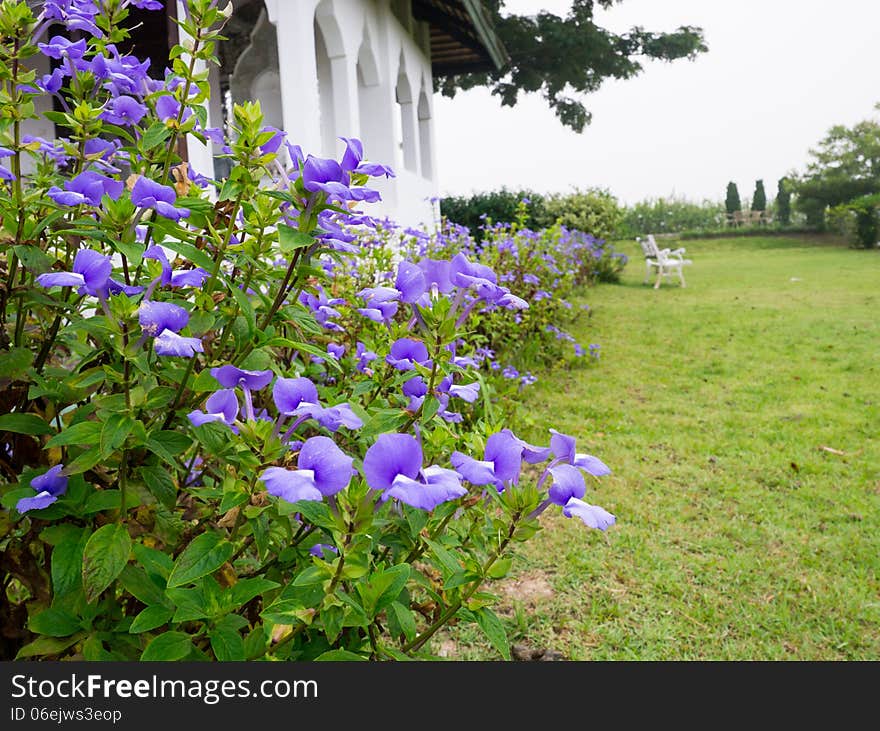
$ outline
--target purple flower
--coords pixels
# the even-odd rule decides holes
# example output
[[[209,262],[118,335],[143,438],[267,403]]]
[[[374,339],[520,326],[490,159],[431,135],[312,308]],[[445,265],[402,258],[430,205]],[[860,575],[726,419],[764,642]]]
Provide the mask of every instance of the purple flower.
[[[239,409],[239,405],[234,389],[222,389],[213,393],[207,400],[205,404],[205,411],[194,410],[187,415],[190,421],[195,427],[210,422],[221,422],[231,426],[236,420]]]
[[[400,301],[407,303],[414,303],[427,291],[427,284],[425,273],[416,265],[406,261],[402,261],[398,267],[398,271],[395,283],[395,287],[400,293]]]
[[[569,517],[578,517],[589,527],[605,530],[616,522],[615,516],[599,506],[590,505],[582,500],[586,490],[583,476],[579,469],[568,464],[559,464],[554,467],[550,467],[548,471],[552,477],[553,483],[548,491],[548,498],[551,503],[562,506],[564,516]]]
[[[339,137],[347,145],[341,163],[342,169],[346,171],[376,177],[383,175],[387,177],[396,177],[391,168],[375,163],[363,162],[363,146],[361,141],[356,138],[351,138]]]
[[[269,384],[274,379],[274,374],[271,370],[255,371],[240,369],[232,365],[224,365],[224,366],[212,368],[210,372],[213,377],[225,388],[234,388],[237,386],[253,390],[260,390]]]
[[[114,98],[110,101],[107,107],[99,116],[106,121],[112,124],[124,126],[130,126],[137,125],[141,120],[149,111],[147,107],[139,102],[131,96],[123,95]]]
[[[431,510],[441,503],[467,495],[467,490],[461,485],[460,476],[455,471],[435,466],[422,468],[423,455],[418,440],[408,434],[382,434],[367,451],[363,463],[364,474],[370,488],[382,491],[381,501],[393,498],[418,509]]]
[[[444,260],[421,259],[418,263],[419,268],[423,271],[425,278],[427,288],[436,288],[439,293],[449,293],[454,289],[454,285],[451,279],[451,262]]]
[[[53,185],[46,193],[54,201],[60,205],[72,206],[86,203],[96,206],[100,205],[103,195],[108,194],[114,201],[121,195],[123,188],[123,183],[95,172],[87,171],[64,183],[64,190]]]
[[[57,501],[58,497],[66,492],[67,488],[68,478],[62,474],[63,465],[59,464],[54,466],[41,475],[32,479],[29,485],[38,493],[33,497],[21,498],[16,505],[16,510],[22,514],[30,510],[41,509]]]
[[[182,336],[170,330],[166,329],[159,334],[154,340],[154,348],[157,355],[166,356],[194,357],[194,353],[202,353],[204,352],[202,343],[200,339],[195,337]]]
[[[190,211],[185,208],[177,208],[173,205],[176,200],[176,193],[172,187],[159,184],[141,175],[135,183],[131,192],[132,202],[137,206],[143,208],[151,208],[164,217],[177,221],[190,215]]]
[[[303,163],[302,177],[303,185],[308,192],[323,192],[330,196],[340,199],[346,200],[350,198],[348,186],[348,176],[339,163],[331,159],[318,158],[310,154]]]
[[[353,459],[342,452],[330,438],[322,436],[315,436],[305,441],[299,453],[296,470],[274,467],[266,469],[259,479],[265,483],[268,493],[290,502],[296,502],[300,500],[320,500],[324,497],[333,495],[347,487],[353,475]]]
[[[594,476],[598,477],[612,473],[610,469],[596,457],[583,453],[576,453],[576,442],[575,438],[551,429],[552,436],[550,442],[550,446],[557,460],[581,469]]]
[[[157,337],[167,330],[177,333],[187,325],[189,320],[189,314],[184,308],[174,304],[165,302],[147,301],[142,302],[138,310],[138,320],[145,334],[153,337]]]
[[[46,43],[38,43],[37,46],[42,53],[47,56],[56,59],[62,59],[65,55],[72,59],[78,59],[83,57],[87,47],[85,38],[75,42],[73,42],[62,36],[54,36]]]
[[[405,371],[414,369],[416,363],[429,368],[431,364],[426,346],[420,341],[408,338],[401,338],[394,342],[391,347],[390,352],[386,357],[386,362],[398,370]]]
[[[93,296],[106,296],[112,268],[111,258],[88,248],[78,251],[74,259],[73,272],[53,272],[39,275],[36,280],[39,285],[47,288],[55,286],[80,286],[81,291]]]
[[[359,372],[365,373],[369,372],[367,365],[372,361],[378,358],[377,354],[368,350],[362,341],[358,341],[356,347],[356,357],[359,359],[356,367]]]
[[[475,485],[494,485],[500,492],[508,485],[517,485],[523,460],[533,465],[545,460],[550,456],[550,449],[533,446],[516,437],[511,430],[505,429],[490,436],[487,441],[483,459],[478,461],[457,451],[452,453],[451,462],[463,478]]]
[[[206,270],[200,267],[174,272],[168,259],[162,247],[157,245],[150,245],[143,254],[143,258],[156,260],[160,263],[161,269],[159,280],[160,285],[201,287],[210,275]]]
[[[297,408],[304,403],[309,404],[318,404],[318,392],[313,382],[306,377],[292,378],[279,377],[273,387],[273,400],[280,414],[291,415],[296,413]]]

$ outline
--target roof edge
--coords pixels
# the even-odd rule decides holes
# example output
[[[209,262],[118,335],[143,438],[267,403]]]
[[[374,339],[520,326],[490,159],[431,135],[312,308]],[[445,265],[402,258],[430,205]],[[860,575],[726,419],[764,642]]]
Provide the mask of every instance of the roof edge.
[[[501,69],[509,60],[509,55],[486,14],[485,9],[480,0],[460,0],[469,16],[479,37],[497,70]]]

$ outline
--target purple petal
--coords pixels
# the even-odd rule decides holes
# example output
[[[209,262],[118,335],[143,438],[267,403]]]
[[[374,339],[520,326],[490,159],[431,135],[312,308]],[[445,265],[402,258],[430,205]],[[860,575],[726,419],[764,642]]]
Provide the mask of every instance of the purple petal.
[[[255,371],[240,369],[232,365],[225,365],[220,367],[212,368],[210,372],[213,377],[225,388],[234,388],[240,385],[245,385],[252,390],[260,390],[269,384],[275,376],[272,370]]]
[[[383,494],[383,500],[389,498],[395,498],[404,503],[421,510],[431,510],[441,503],[456,499],[467,494],[467,490],[461,485],[457,474],[453,471],[434,466],[425,469],[424,474],[428,481],[424,483],[399,474],[393,482],[392,487]]]
[[[289,470],[278,467],[270,467],[265,470],[259,478],[266,486],[268,493],[292,503],[301,500],[321,501],[323,497],[320,491],[315,484],[314,475],[311,470]]]
[[[285,378],[279,377],[273,387],[273,400],[279,412],[288,415],[292,414],[303,402],[314,404],[318,403],[318,392],[313,382],[306,377],[292,378]]]
[[[419,442],[412,435],[387,433],[379,436],[375,443],[368,449],[363,461],[363,469],[368,485],[374,490],[385,490],[391,488],[396,477],[400,475],[413,479],[417,477],[422,466],[423,455]]]
[[[567,464],[561,464],[549,468],[553,483],[548,491],[548,496],[553,503],[563,506],[572,498],[583,498],[586,489],[583,476],[580,470]]]
[[[477,400],[479,393],[480,385],[477,381],[473,383],[458,386],[454,385],[449,387],[449,393],[453,396],[460,398],[469,403],[473,403]]]
[[[349,404],[345,403],[328,408],[320,409],[318,413],[314,413],[313,416],[320,424],[332,432],[336,432],[342,425],[349,429],[358,429],[363,426],[363,422],[352,410]]]
[[[298,467],[302,470],[312,471],[314,475],[314,484],[323,496],[329,496],[337,493],[347,487],[353,475],[353,459],[340,450],[332,439],[322,436],[317,436],[306,440],[301,449],[298,459]]]
[[[166,329],[158,336],[154,340],[154,348],[157,355],[166,356],[194,357],[194,353],[204,353],[202,342],[199,338],[181,336],[174,332]]]
[[[207,400],[205,406],[207,412],[212,415],[220,415],[227,424],[232,424],[235,420],[239,411],[239,404],[234,389],[221,389],[212,394]]]
[[[427,385],[421,376],[416,375],[408,380],[403,384],[402,391],[405,396],[410,397],[421,397],[427,394]]]
[[[550,446],[553,452],[554,456],[571,464],[575,458],[576,450],[576,440],[574,437],[560,433],[554,429],[550,429],[552,436],[550,442]]]
[[[64,466],[59,464],[54,466],[44,473],[32,479],[29,485],[38,493],[46,492],[53,496],[58,496],[64,494],[67,488],[68,480],[67,476],[61,474]]]
[[[400,291],[401,302],[412,303],[419,299],[425,292],[427,288],[426,278],[424,273],[418,266],[407,261],[402,261],[399,265],[395,285],[396,289]]]
[[[598,506],[591,505],[576,498],[571,498],[563,508],[563,514],[567,517],[578,517],[589,527],[604,531],[616,522],[616,517],[604,509]]]
[[[176,193],[172,187],[159,184],[144,176],[140,176],[134,184],[131,193],[132,202],[137,206],[142,207],[153,207],[158,202],[164,202],[172,205],[176,200]]]
[[[509,430],[504,430],[492,435],[487,440],[484,456],[484,460],[494,462],[494,472],[497,478],[503,483],[509,483],[516,484],[520,475],[522,464],[522,448]]]
[[[309,155],[303,165],[302,179],[304,187],[311,192],[316,192],[325,189],[324,184],[329,183],[342,183],[347,176],[339,163],[334,160],[319,158]],[[341,186],[346,190],[345,186]]]
[[[183,307],[170,303],[147,300],[142,302],[138,310],[138,316],[139,322],[144,332],[151,336],[159,336],[165,329],[177,333],[188,325],[189,314]]]
[[[112,265],[110,257],[90,249],[81,249],[75,256],[73,268],[74,272],[82,275],[86,286],[92,290],[100,290],[106,286],[112,272]]]
[[[210,276],[209,272],[199,266],[198,268],[172,273],[170,280],[170,284],[175,287],[184,286],[201,287]]]
[[[595,456],[581,453],[577,453],[572,464],[576,467],[580,468],[592,475],[598,477],[612,473],[610,468]]]
[[[492,484],[500,487],[500,482],[495,474],[493,463],[488,461],[479,461],[458,451],[454,451],[450,458],[451,463],[458,473],[471,484],[479,486]]]
[[[49,493],[44,491],[33,497],[19,499],[16,505],[16,510],[22,514],[28,511],[41,509],[46,507],[57,501],[57,497]]]
[[[42,286],[48,288],[55,286],[67,287],[70,286],[83,286],[85,283],[83,276],[79,274],[64,272],[48,273],[39,275],[36,279],[37,283]]]

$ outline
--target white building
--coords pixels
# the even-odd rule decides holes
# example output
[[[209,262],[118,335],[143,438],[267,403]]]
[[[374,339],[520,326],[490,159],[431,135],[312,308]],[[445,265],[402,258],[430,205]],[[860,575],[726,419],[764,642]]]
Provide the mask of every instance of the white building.
[[[505,61],[505,51],[492,30],[479,0],[234,0],[234,12],[223,32],[228,39],[219,45],[220,67],[211,71],[212,92],[208,125],[220,127],[233,102],[260,100],[266,123],[285,130],[289,138],[307,153],[339,159],[343,146],[340,136],[361,138],[367,159],[392,166],[397,177],[370,181],[381,193],[383,202],[369,206],[371,215],[387,215],[404,225],[433,227],[438,219],[438,165],[434,143],[433,114],[433,77],[496,68]],[[194,170],[222,172],[222,160],[212,161],[213,152],[192,139],[187,153]]]
[[[388,216],[406,226],[434,226],[439,219],[438,174],[433,125],[433,79],[451,74],[484,71],[501,67],[507,54],[494,32],[480,0],[231,0],[234,10],[216,50],[222,64],[209,70],[212,89],[207,122],[209,127],[223,127],[233,103],[259,99],[266,123],[286,131],[290,141],[301,146],[305,153],[339,159],[344,146],[339,136],[361,138],[367,160],[391,166],[397,177],[370,180],[382,195],[382,202],[368,206],[371,216]],[[178,43],[178,29],[173,19],[182,12],[182,0],[167,0],[165,13],[130,8],[131,43],[120,51],[151,59],[150,73],[161,77],[168,64],[169,48]],[[196,173],[223,177],[227,161],[214,157],[217,151],[190,138],[187,150],[180,150]],[[27,133],[48,138],[55,137],[52,123],[43,119],[29,123]],[[51,72],[50,60],[38,53],[33,62],[38,75]],[[38,113],[52,109],[52,97],[45,95],[35,100]]]

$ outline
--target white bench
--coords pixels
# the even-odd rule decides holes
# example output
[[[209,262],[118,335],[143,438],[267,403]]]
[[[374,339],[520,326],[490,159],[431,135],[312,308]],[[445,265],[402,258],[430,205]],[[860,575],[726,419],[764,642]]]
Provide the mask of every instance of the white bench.
[[[659,288],[662,278],[677,272],[682,287],[686,287],[683,271],[684,266],[692,264],[691,259],[684,259],[685,247],[672,250],[668,248],[660,249],[651,233],[644,238],[636,237],[637,241],[640,245],[645,256],[646,272],[644,283],[647,283],[653,267],[657,269],[657,277],[654,288]]]

